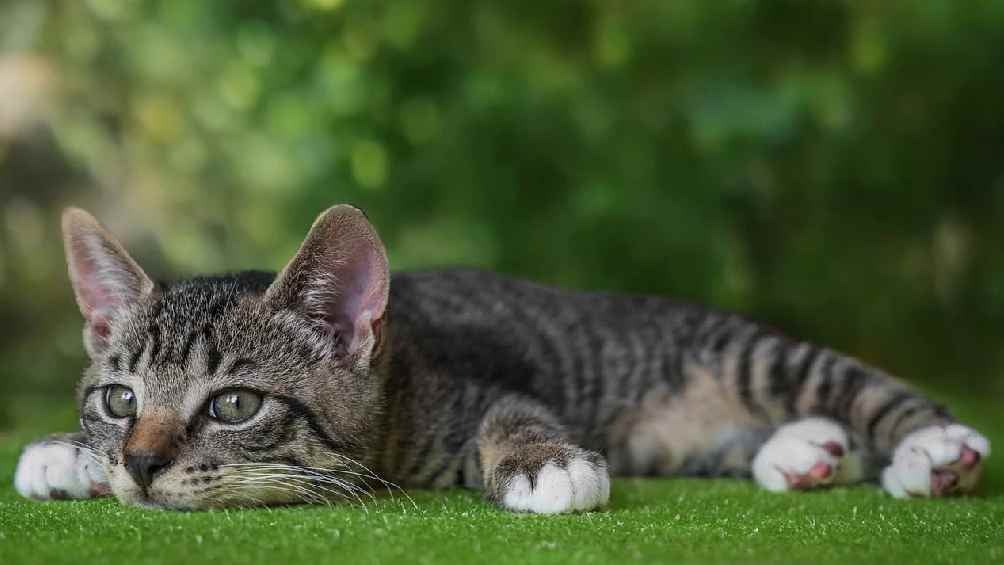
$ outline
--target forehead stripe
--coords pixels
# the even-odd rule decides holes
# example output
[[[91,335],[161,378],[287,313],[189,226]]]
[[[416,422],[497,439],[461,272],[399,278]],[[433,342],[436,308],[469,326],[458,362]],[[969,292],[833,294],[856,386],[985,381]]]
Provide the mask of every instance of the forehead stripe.
[[[179,354],[178,362],[183,366],[187,366],[189,362],[189,359],[194,342],[201,333],[198,331],[191,331],[186,337],[185,341],[184,341]]]
[[[151,345],[150,346],[151,351],[148,363],[149,366],[154,366],[161,350],[161,331],[159,326],[152,323],[148,329],[148,333]]]
[[[206,356],[207,374],[212,375],[216,373],[222,360],[222,357],[217,347],[213,334],[213,329],[210,324],[206,324],[203,329],[203,333],[206,351]]]
[[[146,347],[145,342],[139,350],[135,350],[131,353],[128,365],[128,369],[130,373],[135,373],[137,366],[142,354]]]

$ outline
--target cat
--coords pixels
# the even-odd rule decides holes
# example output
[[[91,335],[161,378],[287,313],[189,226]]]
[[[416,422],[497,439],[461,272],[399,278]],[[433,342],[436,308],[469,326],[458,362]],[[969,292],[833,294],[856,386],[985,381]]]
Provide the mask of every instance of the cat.
[[[81,431],[28,444],[18,462],[14,485],[23,496],[44,500],[113,495],[128,505],[183,509],[358,500],[376,486],[431,487],[463,486],[482,490],[487,501],[516,512],[553,513],[594,510],[608,504],[612,475],[750,476],[768,491],[799,491],[875,479],[894,497],[937,497],[973,491],[990,450],[988,438],[953,419],[945,409],[883,372],[829,349],[794,340],[740,316],[659,298],[564,291],[477,270],[390,273],[383,244],[364,213],[344,204],[321,213],[294,258],[277,275],[263,272],[200,277],[168,284],[154,282],[92,215],[71,207],[62,217],[70,279],[84,320],[84,343],[90,362],[77,389]]]

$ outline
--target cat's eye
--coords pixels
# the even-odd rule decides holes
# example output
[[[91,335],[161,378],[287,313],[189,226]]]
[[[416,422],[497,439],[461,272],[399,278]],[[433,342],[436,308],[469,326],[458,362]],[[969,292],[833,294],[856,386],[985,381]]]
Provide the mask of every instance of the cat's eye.
[[[123,418],[135,416],[136,412],[136,398],[134,393],[130,388],[120,385],[111,385],[106,388],[105,395],[105,405],[107,410],[110,415],[116,418]]]
[[[211,417],[225,423],[239,423],[252,417],[258,410],[262,402],[262,396],[249,390],[231,390],[218,395],[212,399],[209,405],[209,412]]]

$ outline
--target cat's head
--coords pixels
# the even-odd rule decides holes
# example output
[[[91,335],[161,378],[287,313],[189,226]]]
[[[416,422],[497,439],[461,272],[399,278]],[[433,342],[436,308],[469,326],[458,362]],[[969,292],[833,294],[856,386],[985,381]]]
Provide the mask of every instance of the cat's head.
[[[124,503],[180,508],[309,501],[353,496],[353,485],[370,473],[366,467],[381,430],[385,318],[390,278],[383,245],[362,212],[350,206],[335,206],[319,216],[295,257],[276,275],[253,272],[227,276],[196,278],[170,284],[156,284],[92,216],[76,208],[64,212],[63,231],[70,277],[84,321],[84,344],[91,361],[79,387],[81,425],[96,455],[106,466],[112,491]]]

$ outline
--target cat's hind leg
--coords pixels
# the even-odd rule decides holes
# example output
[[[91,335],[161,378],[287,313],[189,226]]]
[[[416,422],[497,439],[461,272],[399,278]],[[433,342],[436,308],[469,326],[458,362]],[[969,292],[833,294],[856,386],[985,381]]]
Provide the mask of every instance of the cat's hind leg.
[[[582,448],[569,441],[563,427],[554,415],[539,403],[517,395],[510,395],[497,400],[488,410],[481,422],[478,434],[478,446],[485,492],[488,499],[509,510],[549,514],[591,510],[605,505],[609,499],[610,483],[606,462],[600,454]]]
[[[971,492],[977,484],[983,462],[989,454],[988,438],[955,420],[945,408],[881,370],[829,349],[791,340],[775,332],[737,318],[711,314],[691,341],[691,356],[705,364],[724,385],[725,396],[740,401],[752,418],[771,427],[780,426],[759,454],[760,470],[756,480],[774,490],[791,490],[794,486],[823,484],[839,480],[840,474],[824,478],[826,466],[847,467],[847,458],[837,458],[792,433],[806,419],[822,417],[837,423],[860,444],[866,457],[862,478],[881,478],[882,487],[896,497],[931,497]],[[790,483],[778,469],[798,459],[798,469]],[[826,440],[826,434],[817,430],[813,441]],[[818,463],[813,473],[806,473]]]
[[[942,496],[959,492],[968,492],[974,489],[979,480],[982,470],[982,460],[990,454],[990,447],[988,439],[971,428],[958,424],[934,425],[919,429],[904,437],[893,453],[891,464],[882,471],[881,481],[883,488],[897,498]]]
[[[23,451],[17,465],[14,481],[16,490],[24,497],[40,500],[81,499],[109,495],[110,490],[104,468],[83,440],[82,434],[59,434],[28,445]]]
[[[810,417],[780,426],[771,438],[762,446],[753,460],[752,469],[754,478],[763,488],[778,492],[809,489],[831,485],[855,483],[873,477],[875,461],[851,446],[846,428],[834,420],[818,417]],[[928,426],[906,436],[894,452],[891,463],[882,470],[881,483],[886,491],[899,498],[940,496],[973,490],[982,472],[981,462],[990,452],[989,442],[984,436],[961,424]]]

